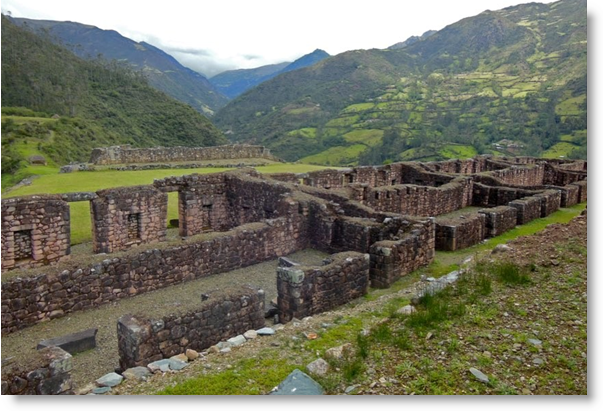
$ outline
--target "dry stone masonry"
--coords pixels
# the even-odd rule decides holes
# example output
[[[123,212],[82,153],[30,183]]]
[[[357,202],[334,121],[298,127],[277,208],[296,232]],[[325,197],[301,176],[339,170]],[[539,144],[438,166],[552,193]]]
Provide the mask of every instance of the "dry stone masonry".
[[[18,270],[2,282],[2,333],[9,333],[39,323],[157,289],[267,261],[311,247],[333,255],[323,266],[307,267],[291,264],[276,273],[278,315],[282,322],[332,309],[366,293],[369,286],[386,288],[405,275],[431,262],[437,250],[454,250],[467,247],[565,207],[587,200],[587,163],[527,158],[496,158],[481,156],[474,159],[424,163],[399,163],[381,166],[319,171],[303,174],[283,173],[270,177],[245,168],[230,172],[165,178],[147,186],[125,187],[89,192],[2,199],[2,273]],[[142,365],[193,349],[199,349],[264,325],[264,296],[256,290],[238,290],[201,302],[198,312],[174,314],[160,319],[150,319],[140,314],[125,316],[120,320],[120,358],[124,367]],[[70,256],[70,229],[69,202],[89,201],[91,211],[94,256]],[[56,375],[51,372],[3,376],[2,393],[56,393],[70,390],[67,380],[57,377],[52,384],[43,381]],[[111,148],[96,152],[95,162],[154,161],[161,157],[184,158],[186,150],[149,149]],[[179,239],[167,240],[167,193],[178,192]],[[220,156],[229,156],[227,149],[215,147]],[[256,151],[253,156],[269,154]]]

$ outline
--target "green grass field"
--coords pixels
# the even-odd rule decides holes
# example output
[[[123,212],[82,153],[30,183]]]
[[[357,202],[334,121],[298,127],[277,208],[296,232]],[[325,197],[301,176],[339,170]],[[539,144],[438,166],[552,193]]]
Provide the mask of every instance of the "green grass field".
[[[39,168],[40,172],[38,177],[33,180],[31,185],[20,187],[3,194],[3,197],[11,197],[38,194],[55,194],[73,192],[92,192],[103,189],[124,186],[146,185],[152,183],[154,179],[159,179],[171,176],[178,176],[196,173],[201,174],[217,173],[222,171],[233,170],[232,168],[167,169],[161,170],[74,172],[76,173],[59,174],[57,168],[40,166],[30,166],[31,169]],[[91,240],[91,223],[89,203],[86,201],[70,203],[71,221],[71,241],[74,245]],[[288,172],[297,173],[309,172],[326,168],[327,167],[304,164],[275,163],[255,168],[261,173],[268,174]],[[168,220],[178,218],[178,204],[177,193],[168,193]]]

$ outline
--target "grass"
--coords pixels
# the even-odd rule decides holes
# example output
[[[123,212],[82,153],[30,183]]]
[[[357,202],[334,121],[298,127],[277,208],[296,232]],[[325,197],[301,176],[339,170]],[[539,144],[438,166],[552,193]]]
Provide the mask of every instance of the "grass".
[[[235,364],[233,368],[220,373],[197,377],[160,391],[159,395],[258,395],[268,392],[282,381],[296,368],[304,368],[299,365],[290,363],[274,357],[262,358],[261,352],[257,357],[244,359]]]
[[[73,192],[93,192],[98,190],[116,187],[152,184],[153,180],[173,176],[178,176],[196,173],[201,174],[206,174],[232,170],[232,168],[216,168],[178,169],[131,171],[110,171],[80,172],[60,174],[56,168],[40,166],[30,166],[31,169],[39,168],[40,173],[38,177],[33,180],[31,185],[20,187],[4,194],[4,197],[23,196],[35,194],[55,194]],[[71,241],[73,245],[82,243],[91,240],[91,220],[89,202],[70,203],[71,225]],[[267,174],[288,172],[299,173],[323,169],[326,167],[304,164],[275,163],[255,168],[261,173]],[[178,204],[177,193],[168,193],[168,220],[178,218]]]
[[[366,150],[367,146],[363,144],[355,144],[348,147],[333,147],[317,154],[305,157],[298,161],[301,163],[310,164],[339,165],[356,165],[357,163],[359,154]]]
[[[557,143],[542,153],[541,156],[543,158],[567,158],[571,153],[577,146],[567,141],[563,141],[558,143]]]

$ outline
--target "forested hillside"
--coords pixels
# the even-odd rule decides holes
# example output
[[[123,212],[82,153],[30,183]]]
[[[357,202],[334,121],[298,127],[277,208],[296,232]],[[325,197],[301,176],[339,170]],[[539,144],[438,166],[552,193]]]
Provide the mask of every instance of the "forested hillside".
[[[202,75],[182,65],[174,58],[158,48],[145,42],[136,42],[119,34],[113,30],[103,30],[97,27],[74,22],[68,22],[11,18],[17,25],[44,36],[54,42],[64,46],[80,57],[87,60],[101,58],[110,61],[115,60],[129,64],[134,70],[143,73],[151,86],[184,103],[188,104],[203,114],[210,115],[216,110],[226,104],[229,99],[223,95]]]
[[[67,50],[15,25],[2,15],[2,179],[3,185],[24,166],[26,155],[41,154],[49,161],[58,165],[74,161],[85,161],[94,147],[121,144],[131,144],[138,147],[167,146],[202,146],[224,144],[226,140],[221,132],[206,118],[187,105],[181,103],[150,87],[141,74],[119,64],[100,61],[89,62],[82,60]]]
[[[587,71],[586,0],[562,0],[551,4],[530,3],[495,11],[489,11],[464,19],[401,49],[351,51],[329,58],[311,67],[282,75],[259,86],[231,102],[217,113],[213,120],[235,141],[255,142],[269,146],[275,154],[288,160],[335,165],[368,164],[405,160],[430,160],[473,156],[479,153],[540,155],[550,157],[586,157],[586,85]]]

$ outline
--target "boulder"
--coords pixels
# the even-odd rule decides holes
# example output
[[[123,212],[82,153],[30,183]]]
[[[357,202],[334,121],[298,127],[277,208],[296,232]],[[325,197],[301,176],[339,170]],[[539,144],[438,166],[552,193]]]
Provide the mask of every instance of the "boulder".
[[[297,369],[296,369],[271,392],[270,395],[323,395],[324,391],[322,387],[308,375]]]

